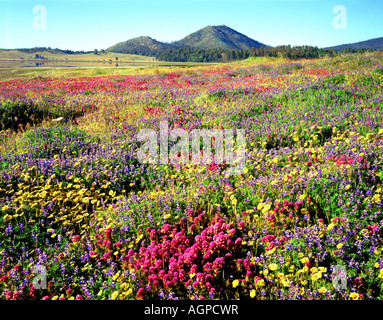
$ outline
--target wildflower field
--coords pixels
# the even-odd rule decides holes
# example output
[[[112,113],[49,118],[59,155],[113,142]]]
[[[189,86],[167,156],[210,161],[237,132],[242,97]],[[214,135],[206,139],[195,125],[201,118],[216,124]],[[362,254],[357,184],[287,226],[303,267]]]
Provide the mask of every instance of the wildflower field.
[[[147,74],[15,79],[0,83],[0,300],[100,300],[109,299],[214,300],[251,299],[255,300],[286,299],[311,300],[363,300],[383,298],[383,224],[382,220],[383,138],[383,53],[368,53],[294,62],[280,59],[267,59],[186,69],[148,69]],[[137,159],[137,133],[144,128],[159,131],[160,121],[167,121],[170,129],[246,129],[245,167],[240,175],[225,175],[225,164],[141,164]],[[33,284],[38,272],[33,267],[45,266],[47,287],[36,289]],[[343,288],[334,286],[334,266],[344,266]]]

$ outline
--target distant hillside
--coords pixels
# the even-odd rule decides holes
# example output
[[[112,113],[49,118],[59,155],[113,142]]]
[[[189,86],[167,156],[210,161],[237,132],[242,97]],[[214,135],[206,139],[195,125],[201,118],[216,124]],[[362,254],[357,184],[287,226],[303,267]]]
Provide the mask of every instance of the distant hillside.
[[[379,38],[377,38],[359,42],[347,44],[344,44],[327,48],[330,49],[334,49],[338,51],[343,50],[348,48],[353,49],[368,49],[379,50],[383,50],[383,37]]]
[[[28,48],[8,49],[0,49],[0,51],[15,51],[15,50],[26,53],[31,54],[39,52],[47,52],[55,54],[84,54],[92,52],[90,51],[83,51],[85,50],[79,51],[75,51],[67,49],[65,50],[57,48],[45,47],[34,47],[32,48]]]
[[[226,26],[222,25],[223,26],[208,26],[195,32],[176,42],[173,43],[180,47],[186,47],[208,49],[215,49],[238,50],[242,49],[249,50],[253,47],[256,49],[262,47],[267,47],[267,46],[244,35]]]
[[[249,50],[253,47],[256,49],[266,47],[268,46],[252,39],[226,26],[208,26],[193,33],[178,41],[172,42],[171,44],[163,43],[146,36],[142,36],[119,43],[106,49],[109,52],[136,54],[150,56],[154,56],[172,50],[187,48],[215,49],[232,50]]]
[[[105,51],[109,52],[135,54],[149,56],[155,56],[156,54],[164,52],[169,50],[179,48],[174,45],[163,43],[151,38],[147,36],[143,36],[131,39],[124,42],[119,43],[108,48]]]

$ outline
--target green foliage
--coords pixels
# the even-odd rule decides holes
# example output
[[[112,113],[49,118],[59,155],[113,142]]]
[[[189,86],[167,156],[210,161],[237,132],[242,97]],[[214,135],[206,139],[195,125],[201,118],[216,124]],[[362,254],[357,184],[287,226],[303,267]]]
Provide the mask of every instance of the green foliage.
[[[153,39],[149,37],[139,37],[137,38],[131,39],[127,41],[116,44],[105,50],[108,52],[118,53],[133,54],[141,55],[146,56],[154,56],[159,53],[178,48],[178,47],[174,46],[170,44],[162,43]]]
[[[39,106],[29,102],[15,101],[8,101],[0,102],[0,131],[9,129],[13,131],[21,130],[25,130],[28,124],[32,126],[41,122],[45,119],[52,119],[62,117],[67,121],[72,121],[81,116],[86,112],[94,109],[94,105],[84,105],[80,107],[76,105],[74,105],[69,108],[64,108],[60,105],[54,104],[49,96],[43,96],[41,100],[42,101]],[[86,94],[92,94],[90,91]]]
[[[179,62],[223,62],[247,59],[253,57],[272,57],[276,58],[280,57],[293,60],[302,59],[313,59],[327,54],[328,55],[333,56],[337,54],[335,50],[318,49],[317,47],[305,46],[297,46],[293,47],[289,46],[279,46],[275,47],[261,47],[256,49],[253,47],[250,49],[239,49],[233,50],[218,48],[181,48],[174,50],[170,50],[163,52],[159,52],[155,55],[157,60]],[[304,68],[300,65],[295,65],[294,68],[299,69]]]
[[[344,75],[334,75],[336,76],[331,76],[326,79],[325,82],[325,83],[329,83],[338,84],[336,85],[342,84],[344,83],[346,79]]]
[[[24,137],[28,139],[30,143],[38,144],[45,143],[51,143],[57,139],[63,142],[69,139],[74,139],[80,141],[85,141],[88,139],[88,135],[83,131],[77,128],[69,129],[66,127],[55,127],[51,128],[43,129],[29,131],[24,134]]]
[[[18,212],[19,216],[17,220],[13,219],[13,222],[7,222],[5,217],[17,214],[13,208],[2,212],[3,217],[0,220],[0,229],[4,232],[0,232],[0,242],[5,244],[5,243],[9,242],[10,237],[7,237],[4,231],[7,228],[11,234],[12,234],[16,244],[12,246],[12,250],[9,250],[10,255],[15,258],[22,253],[22,248],[40,248],[44,246],[47,235],[47,230],[50,226],[43,219],[40,221],[30,221],[30,218],[35,216],[35,210],[31,208],[25,208]]]
[[[106,74],[106,71],[100,68],[96,68],[94,71],[94,75],[101,75]],[[90,94],[90,91],[86,90],[85,94]]]
[[[65,50],[57,48],[54,49],[50,47],[35,47],[33,48],[21,48],[16,50],[30,54],[32,54],[38,52],[46,52],[53,53],[58,54],[56,53],[69,54],[82,54],[89,53],[91,52],[81,51]]]
[[[25,144],[29,146],[31,154],[38,158],[46,158],[56,154],[58,155],[63,153],[62,146],[65,145],[71,155],[77,155],[86,150],[90,151],[96,144],[96,139],[91,137],[83,131],[76,128],[69,129],[68,127],[53,127],[51,128],[31,130],[23,134],[23,140]]]
[[[16,131],[21,127],[25,127],[27,123],[34,124],[41,121],[43,119],[44,113],[40,108],[30,103],[14,102],[4,102],[0,104],[0,130],[4,130],[9,129]]]

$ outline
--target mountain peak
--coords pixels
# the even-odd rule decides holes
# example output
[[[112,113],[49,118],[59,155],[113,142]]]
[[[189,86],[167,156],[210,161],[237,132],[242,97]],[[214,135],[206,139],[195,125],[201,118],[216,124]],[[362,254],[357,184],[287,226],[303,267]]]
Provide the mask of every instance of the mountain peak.
[[[245,35],[234,30],[225,25],[213,26],[209,25],[189,35],[180,40],[173,42],[170,44],[160,42],[147,36],[142,36],[119,43],[105,50],[108,51],[122,53],[128,53],[148,55],[154,56],[158,53],[181,48],[221,49],[232,50],[236,50],[243,49],[248,50],[254,47],[255,49],[267,46],[255,40],[250,38]]]
[[[178,46],[185,47],[196,47],[205,49],[212,48],[217,48],[233,50],[244,49],[251,49],[253,46],[255,49],[267,46],[238,32],[226,26],[227,25],[211,26],[210,25],[187,36],[179,41],[175,42]]]
[[[157,53],[165,52],[171,49],[176,49],[176,46],[170,44],[166,44],[156,40],[148,36],[140,36],[123,42],[118,43],[106,49],[106,51],[110,52],[121,53],[126,53],[142,55],[149,56],[153,56]]]

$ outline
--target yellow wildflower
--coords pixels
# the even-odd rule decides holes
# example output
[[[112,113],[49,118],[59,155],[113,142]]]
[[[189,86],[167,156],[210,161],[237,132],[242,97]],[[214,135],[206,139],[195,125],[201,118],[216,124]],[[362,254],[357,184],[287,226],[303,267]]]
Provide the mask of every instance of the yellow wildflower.
[[[316,273],[311,276],[312,281],[314,281],[318,280],[318,277]]]
[[[269,270],[274,271],[278,269],[278,265],[274,263],[272,265],[271,263],[268,267]]]
[[[285,287],[289,287],[290,283],[288,280],[289,279],[283,279],[282,281],[282,285]]]
[[[265,284],[263,278],[262,280],[258,280],[256,284],[258,285],[256,286],[260,286],[263,287]]]
[[[318,291],[321,293],[326,293],[327,291],[327,289],[323,287],[321,287]]]
[[[301,259],[301,262],[304,263],[308,262],[310,260],[306,257],[305,257]]]
[[[309,270],[313,273],[317,273],[318,272],[318,268],[314,267]]]
[[[353,300],[358,300],[359,298],[359,294],[355,292],[353,292],[348,296]]]

